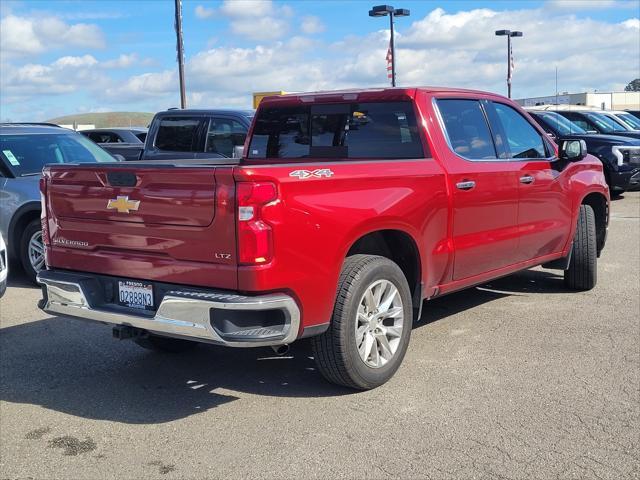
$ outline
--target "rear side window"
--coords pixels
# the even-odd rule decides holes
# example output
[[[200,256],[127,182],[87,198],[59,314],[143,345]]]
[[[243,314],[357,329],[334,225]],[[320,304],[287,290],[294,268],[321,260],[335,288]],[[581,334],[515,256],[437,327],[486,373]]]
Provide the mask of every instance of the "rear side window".
[[[210,120],[206,141],[205,151],[211,153],[216,153],[231,158],[233,154],[234,147],[243,145],[246,137],[247,129],[244,125],[232,119],[215,117]]]
[[[454,152],[462,157],[473,160],[496,159],[496,151],[490,131],[479,101],[464,99],[438,99],[437,104],[450,145]]]
[[[265,108],[260,111],[256,120],[249,151],[249,158],[344,158],[348,159],[375,158],[387,159],[422,158],[424,154],[411,102],[370,102],[372,103],[330,104],[281,108]]]
[[[200,144],[200,133],[205,120],[201,118],[169,117],[161,118],[159,125],[155,141],[155,147],[161,150],[180,152],[197,152],[202,151]]]
[[[88,134],[90,139],[97,143],[122,143],[123,141],[117,134],[110,132],[92,132]]]
[[[546,158],[547,155],[542,137],[538,132],[521,114],[511,107],[507,105],[493,102],[493,104],[500,123],[505,133],[511,158],[520,159],[529,159]]]

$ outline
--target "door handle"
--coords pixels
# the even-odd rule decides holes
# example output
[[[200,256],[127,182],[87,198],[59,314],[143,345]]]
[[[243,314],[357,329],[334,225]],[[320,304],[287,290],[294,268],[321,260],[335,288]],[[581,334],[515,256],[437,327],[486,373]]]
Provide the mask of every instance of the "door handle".
[[[469,190],[474,188],[476,184],[475,181],[461,181],[463,182],[458,182],[456,185],[457,188],[461,190]]]
[[[520,177],[519,182],[525,184],[530,184],[534,182],[535,180],[533,176],[529,175],[525,175],[525,176]]]

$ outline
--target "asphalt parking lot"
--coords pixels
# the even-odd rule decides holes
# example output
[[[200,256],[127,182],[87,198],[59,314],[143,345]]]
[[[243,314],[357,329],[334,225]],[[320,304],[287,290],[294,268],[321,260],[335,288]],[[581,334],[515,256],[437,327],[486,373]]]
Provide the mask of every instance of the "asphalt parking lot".
[[[35,307],[40,293],[13,272],[7,294],[0,302],[0,479],[35,478],[464,478],[640,478],[640,191],[613,201],[608,243],[599,262],[599,285],[591,292],[575,293],[564,290],[560,272],[534,269],[425,304],[425,320],[415,328],[405,363],[391,382],[371,392],[357,393],[327,384],[316,371],[307,344],[295,344],[288,356],[275,357],[270,349],[234,350],[208,346],[177,356],[150,353],[129,342],[113,341],[109,327],[44,314]]]

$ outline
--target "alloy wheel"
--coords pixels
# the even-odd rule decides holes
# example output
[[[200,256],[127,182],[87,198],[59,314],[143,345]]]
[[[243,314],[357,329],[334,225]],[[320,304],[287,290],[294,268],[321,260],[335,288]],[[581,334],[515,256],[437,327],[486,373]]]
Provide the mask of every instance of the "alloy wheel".
[[[367,366],[374,368],[380,368],[393,358],[400,344],[404,322],[404,310],[400,293],[395,285],[387,280],[377,280],[367,287],[359,303],[356,318],[355,339],[360,357]]]
[[[28,249],[28,254],[31,266],[36,272],[40,271],[43,267],[45,262],[44,250],[44,246],[41,231],[36,231],[31,237],[29,242]]]

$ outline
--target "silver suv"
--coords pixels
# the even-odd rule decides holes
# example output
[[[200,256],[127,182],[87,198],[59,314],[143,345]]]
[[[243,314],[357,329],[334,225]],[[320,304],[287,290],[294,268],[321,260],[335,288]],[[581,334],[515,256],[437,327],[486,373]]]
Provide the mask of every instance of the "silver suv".
[[[37,272],[43,267],[45,262],[40,220],[40,204],[39,181],[43,166],[47,164],[73,163],[114,162],[118,160],[88,139],[73,131],[50,124],[12,124],[2,123],[0,127],[0,232],[5,239],[9,249],[9,256],[20,260],[28,277],[34,282]]]

